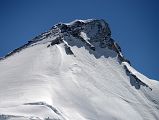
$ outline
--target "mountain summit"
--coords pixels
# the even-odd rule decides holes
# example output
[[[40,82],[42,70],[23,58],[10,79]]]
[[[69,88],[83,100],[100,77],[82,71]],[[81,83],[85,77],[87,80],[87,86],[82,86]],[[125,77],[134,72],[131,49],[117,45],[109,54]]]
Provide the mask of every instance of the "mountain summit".
[[[21,51],[21,49],[23,49],[29,46],[41,43],[51,42],[51,45],[58,44],[59,44],[65,41],[67,43],[71,41],[67,39],[71,39],[71,37],[78,39],[74,44],[72,42],[72,45],[78,46],[80,42],[84,43],[86,45],[81,45],[83,46],[87,49],[89,50],[90,49],[94,51],[95,51],[96,47],[104,48],[108,48],[118,53],[118,58],[122,61],[126,61],[128,62],[123,56],[121,52],[121,50],[119,46],[111,37],[111,32],[109,27],[107,23],[103,20],[96,20],[91,19],[87,20],[76,20],[70,23],[60,23],[54,26],[48,31],[36,37],[32,40],[30,41],[26,44],[21,47],[16,49],[10,53],[6,55],[3,59],[17,52]],[[99,52],[98,54],[100,54]]]
[[[159,120],[159,82],[148,78],[135,70],[130,64],[130,63],[122,54],[121,49],[117,43],[112,39],[109,25],[103,20],[96,20],[90,19],[88,20],[76,20],[70,23],[60,23],[52,27],[51,29],[29,41],[24,45],[14,50],[5,56],[0,61],[0,120],[107,120],[105,119],[112,120]]]

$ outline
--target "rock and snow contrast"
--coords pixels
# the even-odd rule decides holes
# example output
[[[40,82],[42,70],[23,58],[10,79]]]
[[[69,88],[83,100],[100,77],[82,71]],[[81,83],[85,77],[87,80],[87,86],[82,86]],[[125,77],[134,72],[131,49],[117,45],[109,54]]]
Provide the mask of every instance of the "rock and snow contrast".
[[[111,38],[111,32],[108,24],[103,20],[91,20],[76,20],[70,23],[61,23],[56,25],[46,32],[38,36],[31,40],[26,44],[8,54],[0,60],[0,120],[159,120],[159,82],[148,78],[135,70],[125,58],[122,54],[121,49],[117,43]]]

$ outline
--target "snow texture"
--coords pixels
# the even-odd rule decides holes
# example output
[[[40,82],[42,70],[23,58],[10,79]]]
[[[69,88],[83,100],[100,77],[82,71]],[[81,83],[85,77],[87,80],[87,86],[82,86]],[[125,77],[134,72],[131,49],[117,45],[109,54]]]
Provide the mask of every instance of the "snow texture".
[[[70,23],[61,23],[56,25],[46,32],[36,37],[23,46],[13,51],[0,60],[0,120],[159,120],[159,81],[151,80],[135,70],[131,65],[129,61],[125,59],[118,44],[111,38],[111,32],[107,23],[103,20],[96,20],[90,19],[88,20],[76,20]]]

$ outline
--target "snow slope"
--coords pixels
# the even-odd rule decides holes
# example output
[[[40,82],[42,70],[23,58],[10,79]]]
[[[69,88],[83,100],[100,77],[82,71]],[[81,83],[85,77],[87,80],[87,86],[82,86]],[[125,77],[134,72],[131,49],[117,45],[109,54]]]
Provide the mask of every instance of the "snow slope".
[[[159,120],[159,81],[151,80],[135,70],[124,57],[121,52],[120,48],[111,37],[111,33],[108,24],[102,20],[77,20],[70,23],[64,24],[57,24],[47,32],[30,41],[25,45],[15,50],[9,54],[0,61],[0,120]]]

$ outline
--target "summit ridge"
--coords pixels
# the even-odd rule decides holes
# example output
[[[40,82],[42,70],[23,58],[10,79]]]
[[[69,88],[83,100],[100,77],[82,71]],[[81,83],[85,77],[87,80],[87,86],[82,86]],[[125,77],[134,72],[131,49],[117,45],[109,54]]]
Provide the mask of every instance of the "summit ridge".
[[[130,64],[130,60],[129,62],[123,55],[120,47],[111,37],[111,31],[109,26],[107,22],[102,19],[99,20],[95,19],[89,19],[85,20],[76,20],[69,23],[59,23],[55,25],[49,30],[48,31],[43,33],[28,41],[29,42],[20,47],[7,54],[7,55],[0,59],[4,59],[8,57],[17,52],[19,52],[23,49],[28,47],[33,46],[37,44],[51,42],[51,45],[63,42],[64,41],[66,41],[65,38],[72,37],[74,37],[82,41],[88,47],[92,50],[95,50],[97,46],[98,47],[103,48],[108,48],[114,51],[118,54],[119,61],[122,62],[126,61],[127,62]]]

